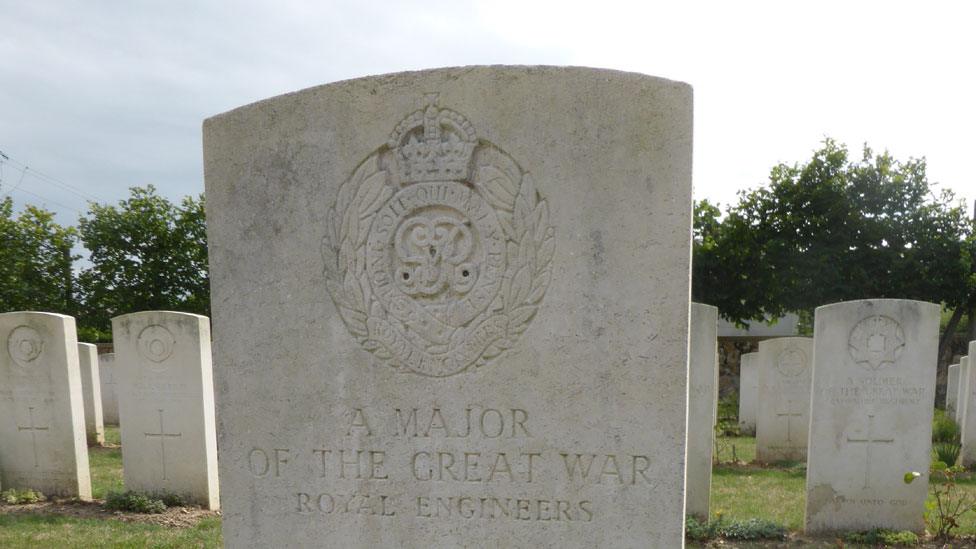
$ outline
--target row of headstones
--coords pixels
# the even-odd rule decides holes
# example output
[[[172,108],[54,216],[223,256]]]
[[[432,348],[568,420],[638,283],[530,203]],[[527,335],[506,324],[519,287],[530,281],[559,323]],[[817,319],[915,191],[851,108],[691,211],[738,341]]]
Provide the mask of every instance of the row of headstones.
[[[149,311],[116,317],[113,321],[114,367],[109,385],[102,385],[95,345],[78,343],[74,317],[40,312],[0,313],[0,383],[0,486],[7,488],[30,488],[51,495],[92,499],[87,445],[104,442],[101,388],[108,387],[117,398],[117,407],[105,406],[120,425],[125,488],[132,490],[177,495],[211,509],[218,509],[217,456],[211,360],[209,318],[176,312]]]
[[[930,459],[940,307],[934,304],[907,300],[861,300],[822,306],[815,311],[814,338],[788,337],[761,341],[758,352],[743,355],[740,383],[740,420],[745,428],[755,427],[757,461],[768,462],[790,460],[807,462],[805,528],[808,533],[884,528],[921,531]],[[691,515],[708,517],[712,453],[716,421],[718,370],[717,339],[717,308],[692,303],[690,334],[686,512]],[[920,472],[924,478],[910,484],[903,481],[907,472]],[[976,446],[976,433],[969,438],[970,446]],[[965,383],[976,383],[976,375]]]
[[[976,340],[968,343],[968,355],[961,357],[960,362],[949,366],[947,378],[946,409],[960,428],[961,449],[960,454],[961,464],[967,467],[976,464],[976,416],[976,408],[972,401],[976,392],[976,376],[973,377],[970,357],[976,356]]]

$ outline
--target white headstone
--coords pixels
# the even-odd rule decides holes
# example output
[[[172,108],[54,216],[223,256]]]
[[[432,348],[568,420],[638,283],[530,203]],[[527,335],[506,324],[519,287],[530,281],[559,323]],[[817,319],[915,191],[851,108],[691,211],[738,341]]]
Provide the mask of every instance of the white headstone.
[[[962,428],[970,400],[969,394],[966,389],[970,384],[971,370],[968,356],[964,356],[960,358],[959,369],[959,383],[957,393],[957,407],[955,415],[957,424]]]
[[[939,333],[940,306],[934,304],[907,300],[881,299],[838,303],[816,308],[812,414],[807,479],[806,532],[818,533],[879,528],[920,531],[924,528],[923,515],[931,456],[931,431],[936,381],[936,363]],[[903,481],[906,472],[917,471],[923,476],[909,485]]]
[[[89,445],[99,445],[105,442],[99,366],[96,346],[88,343],[78,343],[78,351],[84,407],[86,437]]]
[[[961,359],[967,366],[968,374],[966,378],[967,385],[963,388],[964,400],[966,404],[963,408],[963,418],[961,422],[961,464],[967,467],[973,466],[976,462],[976,416],[976,406],[972,405],[976,391],[976,376],[972,376],[972,369],[970,365],[970,358],[976,350],[976,342],[970,342],[968,347],[969,355]]]
[[[954,418],[957,405],[959,386],[959,364],[953,364],[948,367],[946,389],[946,406],[945,410],[947,415]]]
[[[83,500],[91,500],[91,487],[84,421],[84,410],[75,323],[72,317],[57,314],[36,312],[0,313],[0,483],[4,488],[35,489],[49,496],[77,497]]]
[[[579,68],[495,66],[432,70],[350,80],[262,101],[205,121],[204,143],[220,433],[224,541],[231,547],[332,545],[346,547],[409,546],[681,546],[683,539],[688,346],[691,123],[691,88],[685,84],[629,73]]]
[[[99,355],[99,371],[101,387],[103,419],[105,424],[112,425],[119,425],[118,401],[116,376],[115,353],[104,353]]]
[[[804,461],[807,456],[807,439],[808,435],[813,339],[804,337],[788,337],[760,341],[757,357],[759,376],[759,389],[756,424],[756,459],[762,462],[791,461]]]
[[[744,353],[740,357],[739,414],[738,412],[740,433],[747,435],[755,435],[756,427],[756,414],[759,395],[758,370],[758,353]]]
[[[117,375],[124,481],[127,489],[154,493],[173,493],[211,509],[219,508],[216,441],[209,321],[207,317],[192,314],[162,311],[147,311],[112,318],[114,348],[118,366]],[[261,404],[254,401],[252,410],[259,411]]]
[[[686,514],[705,519],[709,518],[709,508],[715,419],[717,406],[716,393],[718,382],[717,331],[718,308],[692,302],[690,328],[688,426],[686,485]]]

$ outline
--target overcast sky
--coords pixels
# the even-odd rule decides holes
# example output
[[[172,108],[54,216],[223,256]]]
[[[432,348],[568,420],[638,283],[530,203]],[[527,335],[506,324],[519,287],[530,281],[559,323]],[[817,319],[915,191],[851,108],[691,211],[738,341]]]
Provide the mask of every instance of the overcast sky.
[[[864,1],[758,2],[535,2],[524,0],[391,2],[345,1],[206,2],[202,1],[128,2],[0,0],[0,150],[10,158],[0,165],[0,197],[11,191],[18,207],[27,201],[58,211],[60,222],[73,224],[89,199],[114,202],[126,196],[128,187],[154,184],[170,199],[202,192],[201,123],[204,118],[260,99],[332,81],[385,72],[469,64],[536,64],[581,65],[635,71],[689,82],[695,89],[695,197],[730,203],[738,190],[763,185],[773,164],[806,160],[826,135],[848,144],[856,158],[864,141],[899,158],[927,157],[929,178],[972,202],[976,196],[976,49],[976,3]]]

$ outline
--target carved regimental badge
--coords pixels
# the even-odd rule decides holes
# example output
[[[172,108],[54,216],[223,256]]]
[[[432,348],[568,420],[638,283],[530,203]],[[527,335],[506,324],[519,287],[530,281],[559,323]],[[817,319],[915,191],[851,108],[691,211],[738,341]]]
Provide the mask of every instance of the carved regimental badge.
[[[347,328],[365,349],[396,368],[428,376],[449,376],[474,365],[481,366],[512,346],[534,317],[549,284],[554,246],[554,229],[550,226],[547,202],[538,194],[531,177],[503,150],[477,137],[475,129],[463,115],[437,106],[437,94],[428,94],[426,107],[411,114],[397,125],[387,143],[367,158],[341,186],[330,213],[323,249],[328,290]]]
[[[778,371],[783,375],[787,377],[795,377],[804,372],[807,367],[807,356],[803,351],[796,347],[788,347],[781,352],[777,358],[777,362],[776,366]]]
[[[903,329],[897,321],[889,317],[880,315],[874,315],[863,319],[855,325],[849,336],[849,349],[850,355],[856,364],[868,370],[877,370],[887,365],[894,364],[902,354],[905,346],[905,338]]]
[[[29,326],[18,326],[8,335],[7,348],[8,352],[13,362],[24,368],[28,367],[42,354],[44,347],[44,340],[40,333],[35,329]]]

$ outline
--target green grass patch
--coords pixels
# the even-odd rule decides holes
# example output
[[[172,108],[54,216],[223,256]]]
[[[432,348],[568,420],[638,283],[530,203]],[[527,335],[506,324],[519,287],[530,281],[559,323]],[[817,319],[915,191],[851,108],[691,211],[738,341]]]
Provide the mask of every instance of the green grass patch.
[[[81,519],[72,517],[45,515],[0,515],[0,546],[9,549],[48,547],[78,549],[95,547],[176,549],[185,547],[216,548],[221,547],[220,521],[217,517],[206,518],[192,528],[175,528],[151,524],[127,522],[111,519]]]

